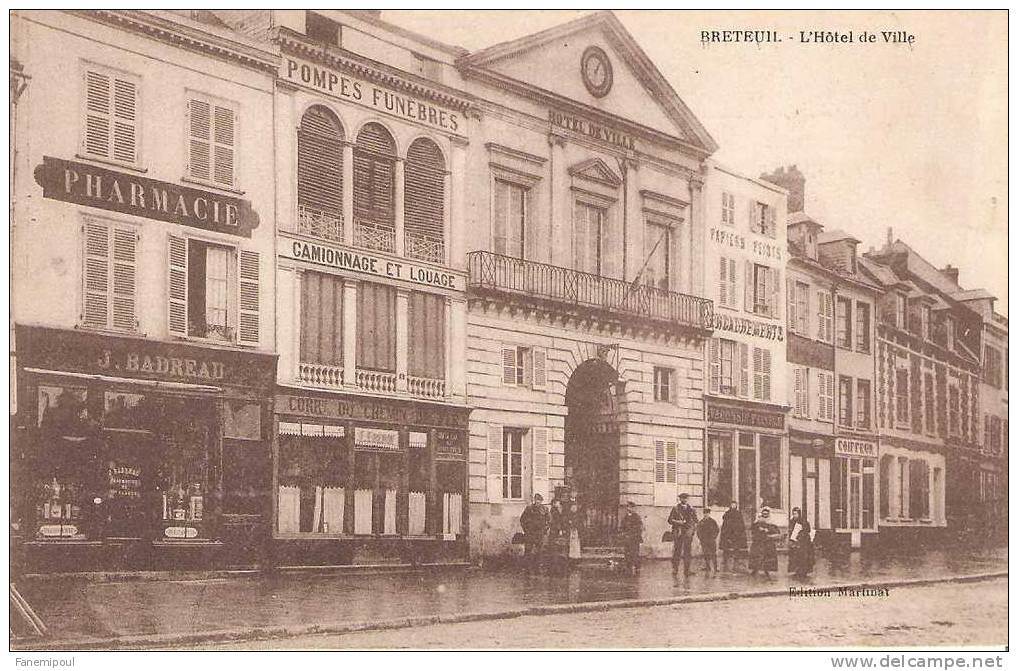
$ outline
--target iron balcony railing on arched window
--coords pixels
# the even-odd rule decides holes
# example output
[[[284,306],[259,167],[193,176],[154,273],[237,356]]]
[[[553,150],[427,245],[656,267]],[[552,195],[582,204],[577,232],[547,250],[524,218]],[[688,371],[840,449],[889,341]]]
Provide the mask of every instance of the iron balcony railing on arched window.
[[[705,331],[713,328],[713,302],[708,299],[624,281],[551,265],[483,251],[475,251],[468,254],[468,290],[476,292],[495,292],[517,297],[556,302],[563,305],[602,311],[620,316],[635,317]]]
[[[303,116],[298,130],[297,169],[297,196],[298,206],[296,232],[338,242],[343,241],[343,149],[344,133],[339,120],[326,108],[317,105],[308,109]]]
[[[404,201],[405,241],[405,255],[410,258],[442,264],[445,260],[444,229],[445,207],[445,186],[446,174],[444,157],[436,143],[427,138],[418,138],[409,146],[405,168],[405,196]]]

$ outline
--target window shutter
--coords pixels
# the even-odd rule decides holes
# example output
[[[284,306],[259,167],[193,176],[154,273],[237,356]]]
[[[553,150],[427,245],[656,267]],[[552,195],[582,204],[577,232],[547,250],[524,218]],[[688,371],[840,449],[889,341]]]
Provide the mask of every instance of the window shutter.
[[[771,401],[771,351],[766,349],[761,349],[762,355],[762,387],[763,393],[762,400],[767,401]]]
[[[767,234],[772,238],[776,238],[776,218],[775,207],[766,206],[767,230]]]
[[[213,129],[214,151],[214,162],[213,181],[219,184],[232,187],[235,182],[235,155],[236,121],[234,112],[231,108],[215,105],[214,110],[214,125]]]
[[[729,259],[728,262],[729,267],[728,272],[728,287],[729,305],[734,308],[737,308],[738,303],[737,296],[737,280],[736,263],[735,259]]]
[[[780,269],[770,269],[770,316],[777,319],[780,315],[781,281],[781,274]]]
[[[545,390],[547,383],[547,349],[535,346],[532,351],[533,373],[532,371],[531,384],[532,388],[536,390]]]
[[[674,441],[667,441],[665,445],[665,482],[672,485],[676,484],[677,456],[677,443]]]
[[[540,494],[546,500],[548,499],[549,479],[548,429],[544,427],[533,427],[532,432],[532,494]]]
[[[113,159],[134,164],[137,160],[137,122],[136,118],[137,94],[137,89],[134,82],[119,78],[114,78],[113,97]]]
[[[796,310],[795,285],[793,278],[787,276],[786,281],[786,292],[787,326],[789,331],[796,332],[796,318],[797,314]]]
[[[242,249],[239,253],[239,340],[240,344],[258,345],[260,337],[259,300],[259,253]]]
[[[83,298],[81,319],[83,326],[94,328],[109,328],[109,289],[110,285],[109,270],[109,226],[88,219],[83,226],[84,263],[83,268]]]
[[[720,341],[716,338],[709,339],[709,393],[714,394],[719,394],[721,365],[720,358]]]
[[[188,122],[189,134],[188,173],[191,178],[202,180],[210,180],[212,173],[212,131],[211,104],[202,100],[190,99],[188,103]]]
[[[749,396],[749,346],[745,343],[739,343],[739,347],[738,351],[740,372],[738,386],[738,396],[745,398]]]
[[[666,450],[665,441],[661,440],[654,440],[655,450],[655,483],[662,483],[666,482]]]
[[[297,135],[297,198],[299,204],[337,217],[343,214],[343,132],[331,113],[321,106],[313,106],[306,111],[301,120]]]
[[[752,201],[747,209],[750,220],[750,228],[751,232],[758,233],[759,231],[759,222],[758,209],[759,205]]]
[[[168,329],[171,335],[182,337],[187,337],[188,269],[187,240],[181,237],[170,235],[168,239]]]
[[[760,401],[763,397],[763,363],[762,348],[754,347],[752,351],[753,357],[753,398]]]
[[[442,242],[444,237],[445,177],[445,161],[437,145],[429,139],[421,138],[413,142],[407,152],[407,159],[405,165],[405,196],[404,201],[406,232],[425,236],[431,242]]]
[[[132,330],[137,329],[136,310],[136,261],[138,234],[132,230],[113,228],[113,254],[112,283],[113,287],[112,304],[112,326],[117,329]]]
[[[503,371],[502,376],[502,383],[508,385],[516,385],[516,347],[502,347],[501,352],[502,367]]]
[[[744,261],[745,274],[744,281],[744,303],[743,307],[744,311],[750,313],[754,312],[754,292],[753,263],[750,261]]]
[[[833,420],[834,416],[834,374],[827,374],[827,392],[825,401],[827,409],[826,413],[829,420]]]
[[[793,394],[792,402],[793,408],[793,412],[795,416],[802,416],[801,396],[802,386],[802,369],[798,367],[792,368],[793,378],[792,390]]]
[[[503,429],[501,425],[489,424],[488,429],[487,452],[487,491],[488,503],[502,501],[502,459]]]
[[[817,290],[817,297],[818,325],[817,334],[817,338],[822,341],[827,341],[826,330],[826,324],[824,312],[825,307],[824,292],[821,290]]]
[[[111,126],[111,106],[110,102],[111,86],[111,78],[106,74],[89,70],[84,73],[85,98],[85,112],[83,146],[84,153],[108,158],[110,154]]]
[[[729,305],[728,290],[728,259],[721,257],[719,267],[719,301],[720,305],[725,306]]]

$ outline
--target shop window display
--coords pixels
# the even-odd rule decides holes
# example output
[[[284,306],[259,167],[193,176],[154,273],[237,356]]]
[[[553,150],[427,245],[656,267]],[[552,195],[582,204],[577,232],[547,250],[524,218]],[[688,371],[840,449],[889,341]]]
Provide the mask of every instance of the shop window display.
[[[280,436],[278,480],[279,478],[279,533],[318,533],[343,534],[345,526],[345,483],[348,454],[342,439],[343,427],[304,424],[302,436]]]

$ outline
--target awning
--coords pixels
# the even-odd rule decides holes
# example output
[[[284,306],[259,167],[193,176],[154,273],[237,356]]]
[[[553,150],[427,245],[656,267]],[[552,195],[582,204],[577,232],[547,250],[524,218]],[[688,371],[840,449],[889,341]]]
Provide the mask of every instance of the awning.
[[[157,389],[193,391],[208,393],[222,393],[223,389],[221,387],[188,383],[129,378],[92,374],[33,368],[25,367],[23,371],[31,373],[67,377],[121,384],[129,384]]]

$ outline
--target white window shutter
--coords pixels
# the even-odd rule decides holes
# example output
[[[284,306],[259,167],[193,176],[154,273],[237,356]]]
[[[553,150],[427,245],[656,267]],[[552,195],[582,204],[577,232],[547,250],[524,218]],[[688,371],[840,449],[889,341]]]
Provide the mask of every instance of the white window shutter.
[[[739,379],[738,386],[738,396],[745,398],[749,396],[749,346],[745,343],[739,343],[738,350]]]
[[[666,445],[664,440],[654,440],[655,454],[655,483],[662,484],[666,482]]]
[[[674,441],[667,441],[665,444],[665,483],[675,485],[677,481],[677,443]]]
[[[187,319],[188,309],[188,266],[187,239],[171,235],[168,238],[168,329],[171,335],[182,337],[186,337],[188,329]]]
[[[721,257],[719,267],[719,301],[720,305],[725,306],[729,305],[729,299],[727,294],[728,288],[728,261],[725,257]]]
[[[787,277],[786,280],[787,287],[786,292],[787,326],[789,331],[796,332],[796,312],[795,289],[795,282],[791,277]]]
[[[817,290],[817,309],[818,321],[817,338],[822,341],[826,341],[827,340],[825,328],[826,324],[824,313],[824,308],[825,304],[824,297],[824,292],[821,290]]]
[[[210,180],[212,173],[212,117],[211,106],[207,101],[191,98],[188,102],[188,126],[189,130],[188,151],[188,173],[191,178],[202,180]]]
[[[728,285],[729,305],[734,308],[738,308],[737,276],[736,263],[735,259],[729,259],[728,262],[729,267],[728,272]]]
[[[138,92],[136,84],[132,81],[114,77],[113,88],[113,158],[127,163],[136,163],[138,158],[137,135],[137,114]]]
[[[109,158],[112,133],[111,108],[111,92],[112,84],[110,76],[104,73],[89,70],[84,73],[85,116],[82,143],[83,153],[90,155]]]
[[[535,427],[531,430],[532,434],[532,466],[531,470],[532,478],[532,494],[540,494],[547,501],[549,496],[549,478],[548,427]]]
[[[136,308],[136,263],[138,234],[133,230],[113,228],[112,280],[112,324],[115,329],[132,330],[137,329]]]
[[[709,338],[709,393],[714,394],[719,394],[721,368],[720,357],[720,341],[716,338]]]
[[[771,351],[766,349],[762,349],[762,385],[763,393],[762,400],[767,401],[771,401]]]
[[[487,453],[487,497],[489,503],[502,501],[502,461],[503,429],[501,425],[488,424]]]
[[[525,348],[523,358],[523,386],[528,388],[532,386],[533,374],[533,348]]]
[[[776,217],[775,208],[771,206],[767,206],[766,211],[768,234],[772,238],[776,237]]]
[[[216,105],[214,109],[213,123],[214,160],[213,181],[222,185],[232,187],[235,181],[235,157],[236,121],[233,109]]]
[[[770,292],[771,290],[770,303],[771,317],[776,318],[780,316],[781,285],[781,274],[780,269],[771,269],[770,274]]]
[[[83,226],[83,296],[81,321],[84,326],[94,328],[109,328],[110,286],[109,267],[110,247],[109,240],[110,234],[109,227],[102,223],[87,219]]]
[[[753,398],[761,401],[763,392],[762,387],[762,375],[763,371],[762,354],[762,348],[754,347],[752,351],[753,359]]]
[[[834,419],[834,397],[835,393],[834,384],[834,374],[827,374],[827,381],[828,384],[826,401],[827,405],[827,417],[830,421]]]
[[[260,290],[260,283],[259,279],[260,271],[260,260],[258,252],[243,250],[239,251],[239,324],[238,335],[240,344],[257,345],[260,339],[259,296]]]
[[[508,385],[516,385],[516,347],[501,347],[502,375],[502,383]]]
[[[753,313],[755,309],[754,302],[754,293],[753,263],[748,260],[744,262],[745,273],[744,282],[744,300],[743,311]]]
[[[533,370],[531,380],[531,385],[534,390],[545,390],[547,383],[547,349],[540,347],[534,347],[532,350],[532,362]]]

